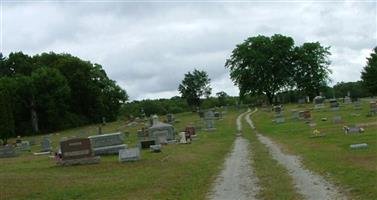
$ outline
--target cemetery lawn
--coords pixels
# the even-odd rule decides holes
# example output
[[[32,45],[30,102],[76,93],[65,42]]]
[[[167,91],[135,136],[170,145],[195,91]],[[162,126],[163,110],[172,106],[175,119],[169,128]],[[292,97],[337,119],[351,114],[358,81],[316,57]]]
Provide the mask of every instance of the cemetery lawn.
[[[213,182],[220,170],[225,158],[230,150],[234,141],[236,126],[235,121],[239,113],[235,111],[229,111],[223,120],[215,121],[216,131],[210,132],[198,131],[199,140],[191,144],[163,146],[162,153],[150,153],[148,149],[142,151],[142,158],[139,162],[119,163],[117,155],[111,156],[101,156],[101,164],[64,167],[57,166],[52,158],[45,156],[35,156],[28,152],[23,152],[18,157],[0,159],[0,199],[204,199],[211,187]],[[126,144],[130,147],[136,147],[136,130],[141,127],[125,127],[125,120],[106,124],[102,129],[103,133],[114,132],[118,130],[131,132],[130,137],[126,139]],[[60,138],[69,136],[78,135],[82,137],[96,134],[96,125],[58,132],[51,135],[53,146],[55,150]],[[199,117],[193,113],[184,113],[175,115],[181,122],[174,124],[176,131],[183,131],[183,128],[191,122],[198,123]],[[32,152],[36,152],[40,149],[39,144],[32,147]],[[43,136],[36,136],[36,143],[38,144]],[[27,141],[32,138],[22,138]],[[8,142],[14,142],[13,138]]]
[[[370,108],[367,102],[363,102],[363,110],[355,110],[352,105],[343,105],[339,111],[331,111],[327,108],[321,111],[311,111],[313,120],[317,125],[314,129],[310,127],[302,121],[290,119],[292,109],[304,110],[296,105],[285,106],[284,111],[284,116],[286,119],[286,123],[280,124],[274,124],[272,121],[274,112],[259,111],[251,116],[258,131],[269,137],[282,146],[283,150],[287,153],[298,155],[302,157],[305,167],[318,173],[338,186],[340,186],[344,193],[351,199],[376,199],[377,193],[377,117],[365,117]],[[365,132],[361,134],[345,135],[343,130],[343,126],[350,126],[361,123],[365,125]],[[349,145],[359,143],[368,143],[368,149],[350,149]],[[313,138],[309,137],[315,128],[327,135],[325,137]],[[332,118],[337,115],[341,116],[344,122],[340,124],[334,124]],[[304,105],[309,109],[314,105]],[[328,121],[320,121],[326,117]]]
[[[243,119],[242,121],[243,135],[245,138],[249,140],[252,154],[252,162],[253,168],[259,180],[259,184],[260,190],[257,196],[259,200],[260,199],[287,199],[291,200],[302,199],[304,198],[298,193],[297,193],[292,179],[285,168],[272,158],[267,147],[258,140],[255,132],[251,128],[247,122]]]

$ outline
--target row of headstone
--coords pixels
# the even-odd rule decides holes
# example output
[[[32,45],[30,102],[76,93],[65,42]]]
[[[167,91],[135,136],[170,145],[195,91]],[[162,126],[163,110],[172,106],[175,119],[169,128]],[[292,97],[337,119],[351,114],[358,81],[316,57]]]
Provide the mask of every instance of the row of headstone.
[[[124,142],[124,134],[120,132],[115,133],[106,134],[90,136],[88,138],[90,139],[93,149],[95,155],[103,155],[118,154],[119,150],[127,148],[127,146]]]

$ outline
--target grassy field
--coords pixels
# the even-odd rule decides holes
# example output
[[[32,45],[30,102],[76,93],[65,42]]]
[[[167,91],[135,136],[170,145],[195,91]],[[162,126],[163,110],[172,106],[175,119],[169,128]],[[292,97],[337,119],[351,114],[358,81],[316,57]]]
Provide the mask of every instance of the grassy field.
[[[259,142],[254,131],[251,128],[248,123],[244,120],[242,120],[243,134],[244,137],[249,140],[251,148],[253,166],[255,173],[259,179],[260,190],[257,196],[260,199],[285,199],[289,200],[304,199],[301,195],[297,193],[295,188],[293,182],[292,178],[288,175],[287,170],[271,157],[268,150],[266,146]]]
[[[259,111],[252,117],[258,131],[268,136],[278,143],[281,144],[285,152],[302,156],[304,164],[307,168],[317,172],[333,182],[337,185],[341,185],[347,195],[352,199],[377,199],[377,117],[365,117],[369,109],[369,105],[365,101],[362,106],[363,110],[355,110],[352,105],[343,105],[339,111],[330,111],[329,109],[320,111],[312,111],[313,122],[317,123],[316,127],[311,127],[302,121],[290,119],[291,115],[291,109],[296,109],[303,110],[306,108],[299,108],[295,105],[284,106],[284,115],[286,119],[286,123],[282,124],[273,124],[273,112],[267,112]],[[365,124],[365,132],[361,134],[346,135],[343,130],[343,126],[351,126],[357,124]],[[366,143],[369,145],[367,149],[350,150],[349,144]],[[309,138],[315,128],[327,135],[325,137],[315,138]],[[340,124],[334,124],[332,118],[337,115],[341,116],[344,122]],[[313,105],[306,105],[307,109],[313,108]],[[322,121],[321,118],[328,118],[328,121]]]
[[[28,152],[23,152],[19,157],[0,159],[0,199],[204,199],[211,186],[213,180],[219,172],[225,157],[229,151],[234,140],[235,126],[235,119],[238,113],[230,110],[223,120],[214,122],[218,130],[211,132],[199,131],[199,140],[187,145],[168,145],[163,147],[162,152],[158,154],[147,151],[142,151],[142,161],[127,163],[118,163],[118,156],[101,156],[101,164],[64,167],[56,166],[54,160],[46,156],[35,156]],[[131,136],[125,140],[130,147],[136,146],[136,130],[141,127],[126,127],[124,121],[119,121],[105,125],[103,133],[117,131],[129,131]],[[97,130],[95,125],[50,134],[55,148],[61,138],[80,134],[84,136],[95,135]],[[182,122],[175,124],[176,131],[182,131],[184,127],[190,123],[195,123],[199,120],[198,116],[191,113],[184,113],[176,116]],[[41,147],[33,145],[32,152],[38,151]],[[38,136],[36,140],[38,145],[42,137]],[[27,140],[31,138],[22,138]]]

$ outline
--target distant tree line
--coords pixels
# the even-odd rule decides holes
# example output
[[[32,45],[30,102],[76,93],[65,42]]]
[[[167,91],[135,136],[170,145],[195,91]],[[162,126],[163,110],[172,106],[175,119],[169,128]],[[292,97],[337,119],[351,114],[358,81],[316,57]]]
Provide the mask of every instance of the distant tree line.
[[[69,54],[43,53],[39,55],[30,56],[20,52],[10,53],[8,57],[3,57],[0,53],[0,130],[1,137],[4,141],[11,136],[22,135],[20,136],[42,133],[59,130],[91,123],[99,123],[104,118],[108,121],[112,121],[117,118],[122,103],[128,99],[127,93],[116,84],[113,80],[109,79],[101,65],[82,60]]]
[[[150,100],[152,99],[142,100],[137,100],[123,104],[122,109],[121,107],[120,115],[127,118],[134,117],[142,117],[146,116],[146,117],[150,116],[154,114],[161,115],[165,115],[169,113],[174,113],[188,112],[197,111],[192,109],[194,108],[188,104],[186,99],[178,96],[176,96],[169,99],[158,99]],[[228,95],[224,92],[219,92],[216,97],[209,97],[200,99],[201,103],[201,109],[207,109],[216,107],[227,106],[234,106],[238,101],[238,97],[232,97]]]

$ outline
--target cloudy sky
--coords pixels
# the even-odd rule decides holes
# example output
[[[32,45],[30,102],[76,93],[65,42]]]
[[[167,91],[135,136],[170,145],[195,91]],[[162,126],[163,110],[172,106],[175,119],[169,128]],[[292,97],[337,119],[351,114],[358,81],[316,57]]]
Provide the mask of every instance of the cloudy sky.
[[[366,63],[366,59],[377,44],[377,7],[375,1],[260,1],[153,1],[64,1],[23,1],[1,0],[1,51],[5,55],[15,51],[20,51],[32,55],[50,51],[70,53],[81,58],[102,65],[110,78],[116,80],[128,93],[131,99],[158,98],[167,98],[178,95],[177,88],[185,73],[195,68],[207,71],[211,79],[213,93],[224,91],[231,95],[238,95],[238,90],[229,79],[229,73],[224,64],[234,47],[248,37],[260,34],[270,36],[277,33],[293,37],[297,46],[305,42],[319,41],[323,46],[331,46],[331,66],[333,83],[344,81],[355,81],[360,79],[360,71]]]

